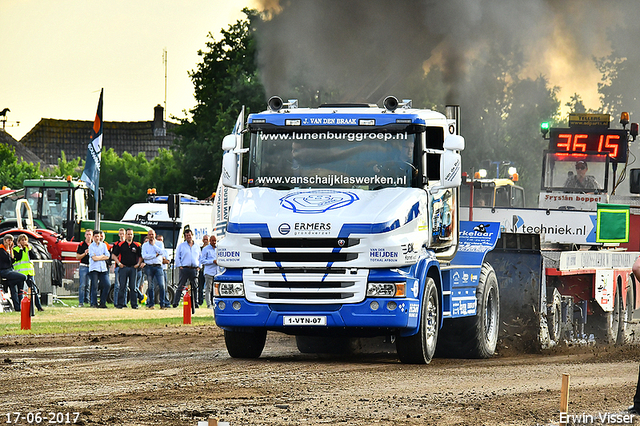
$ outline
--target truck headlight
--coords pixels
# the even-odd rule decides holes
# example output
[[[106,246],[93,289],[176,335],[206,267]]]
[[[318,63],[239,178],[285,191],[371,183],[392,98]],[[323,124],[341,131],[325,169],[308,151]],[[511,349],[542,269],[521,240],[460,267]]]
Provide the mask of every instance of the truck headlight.
[[[214,297],[235,297],[244,296],[244,287],[242,283],[232,282],[214,282]]]
[[[406,297],[406,283],[368,283],[367,288],[367,297]]]

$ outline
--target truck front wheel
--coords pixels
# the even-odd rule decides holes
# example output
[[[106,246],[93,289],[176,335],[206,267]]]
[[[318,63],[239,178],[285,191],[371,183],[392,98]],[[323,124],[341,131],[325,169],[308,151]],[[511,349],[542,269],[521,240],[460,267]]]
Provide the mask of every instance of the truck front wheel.
[[[396,347],[399,358],[401,362],[409,364],[428,364],[431,360],[435,352],[438,335],[440,312],[440,306],[437,289],[435,283],[432,278],[426,277],[425,286],[422,299],[422,305],[419,329],[415,335],[406,337],[398,336],[396,340]]]
[[[264,348],[266,340],[266,330],[257,330],[250,332],[244,332],[224,330],[224,335],[226,347],[229,354],[232,358],[241,358],[252,359],[259,358]]]

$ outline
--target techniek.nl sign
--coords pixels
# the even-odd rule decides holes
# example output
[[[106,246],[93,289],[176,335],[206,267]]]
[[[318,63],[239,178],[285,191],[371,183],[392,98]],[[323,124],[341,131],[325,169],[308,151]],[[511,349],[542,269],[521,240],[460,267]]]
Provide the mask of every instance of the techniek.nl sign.
[[[496,221],[500,223],[502,232],[530,234],[540,234],[542,242],[584,244],[596,242],[596,214],[569,210],[559,211],[540,209],[496,209],[493,213],[491,208],[474,208],[473,213],[474,220]]]

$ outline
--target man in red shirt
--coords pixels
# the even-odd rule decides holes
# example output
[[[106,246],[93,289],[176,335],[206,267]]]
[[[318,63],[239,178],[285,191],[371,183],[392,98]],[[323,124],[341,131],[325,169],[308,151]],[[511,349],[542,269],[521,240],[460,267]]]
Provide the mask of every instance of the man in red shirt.
[[[142,262],[141,251],[141,247],[139,243],[133,241],[133,230],[129,228],[125,230],[126,235],[124,241],[114,244],[112,250],[112,254],[116,261],[116,265],[119,269],[119,293],[117,297],[113,298],[119,302],[114,305],[120,309],[127,305],[127,290],[128,292],[132,309],[137,309],[136,276]]]

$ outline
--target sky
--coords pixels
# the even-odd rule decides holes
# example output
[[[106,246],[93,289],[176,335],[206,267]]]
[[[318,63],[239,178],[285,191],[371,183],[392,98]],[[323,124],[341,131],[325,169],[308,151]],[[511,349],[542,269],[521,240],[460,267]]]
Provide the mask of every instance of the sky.
[[[196,0],[180,1],[170,0],[0,0],[0,109],[9,108],[5,131],[19,140],[43,118],[94,121],[100,90],[104,88],[103,121],[152,121],[155,105],[165,105],[165,66],[163,62],[163,50],[167,51],[166,117],[185,118],[187,111],[195,106],[194,89],[188,73],[196,68],[199,61],[198,50],[205,50],[208,32],[220,40],[220,30],[244,18],[242,7],[256,7],[252,0]]]
[[[162,51],[167,51],[166,117],[188,118],[187,111],[195,106],[194,89],[188,74],[200,61],[197,51],[205,48],[208,32],[220,40],[220,30],[244,18],[242,7],[262,8],[277,4],[277,0],[58,0],[0,0],[0,109],[9,108],[6,131],[19,140],[43,118],[93,121],[101,88],[104,88],[104,121],[149,121],[153,119],[153,107],[165,104],[165,66]],[[541,58],[532,78],[541,73],[549,77],[551,84],[561,86],[560,98],[564,104],[572,93],[579,92],[588,107],[598,107],[597,83],[599,75],[592,61],[593,52],[576,57],[565,54],[573,51],[563,44],[565,37],[553,36],[554,44],[545,46],[546,57]],[[282,31],[274,37],[276,50],[282,50]],[[564,26],[551,20],[550,25],[558,31]],[[266,48],[263,58],[278,57]],[[345,17],[351,32],[355,22],[349,17]],[[305,2],[314,7],[323,7],[323,2]],[[303,9],[308,16],[314,17],[321,11],[309,12]],[[481,4],[480,0],[457,0]],[[595,43],[593,38],[586,44],[592,48]],[[316,38],[317,31],[311,30],[311,38]],[[305,59],[305,64],[313,63],[313,59]],[[279,72],[274,78],[284,80]],[[542,5],[550,0],[537,0]]]

